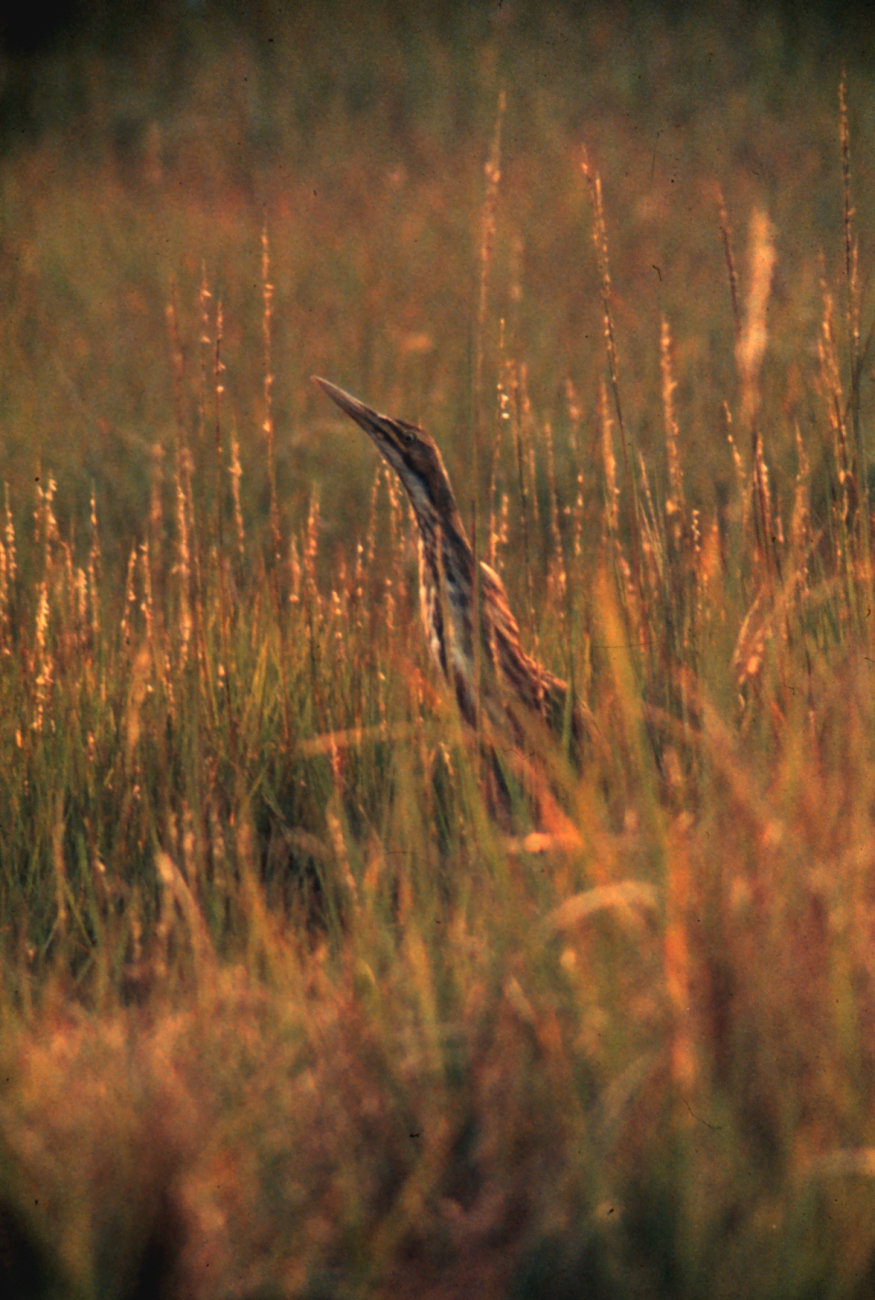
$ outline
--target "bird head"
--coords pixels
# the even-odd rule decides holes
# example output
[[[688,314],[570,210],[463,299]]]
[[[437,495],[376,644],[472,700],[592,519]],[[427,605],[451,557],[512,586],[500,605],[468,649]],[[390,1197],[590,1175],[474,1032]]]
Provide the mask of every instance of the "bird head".
[[[421,427],[376,412],[345,391],[324,379],[313,375],[314,382],[348,415],[363,429],[397,473],[409,497],[421,526],[439,524],[444,527],[450,524],[464,534],[448,475],[439,450],[433,439]]]

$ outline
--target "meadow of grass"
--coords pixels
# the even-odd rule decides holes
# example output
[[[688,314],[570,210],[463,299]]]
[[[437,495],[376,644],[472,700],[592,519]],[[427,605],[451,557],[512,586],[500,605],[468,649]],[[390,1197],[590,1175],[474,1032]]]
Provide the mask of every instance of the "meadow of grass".
[[[391,9],[281,12],[262,6],[247,31],[195,7],[144,32],[121,55],[92,42],[44,58],[33,85],[33,138],[8,144],[0,168],[0,470],[7,485],[0,536],[0,1274],[3,1295],[79,1297],[865,1297],[875,1294],[875,641],[868,441],[872,420],[871,188],[863,165],[875,136],[869,67],[832,46],[732,8],[680,23],[632,11],[480,10],[403,19]],[[553,751],[536,754],[576,835],[541,839],[536,803],[520,798],[513,836],[493,822],[478,782],[479,756],[428,661],[419,623],[414,528],[399,487],[367,442],[308,382],[322,373],[382,410],[422,422],[437,436],[482,553],[502,572],[528,648],[570,681],[596,720],[580,773]]]

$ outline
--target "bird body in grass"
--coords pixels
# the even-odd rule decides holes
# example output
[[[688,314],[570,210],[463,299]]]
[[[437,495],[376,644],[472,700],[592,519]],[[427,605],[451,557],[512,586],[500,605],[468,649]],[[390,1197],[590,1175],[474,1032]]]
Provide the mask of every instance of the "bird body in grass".
[[[568,734],[574,751],[579,750],[582,728],[580,711],[571,705],[568,686],[522,650],[518,623],[510,608],[503,583],[492,568],[481,561],[475,580],[475,559],[439,449],[428,433],[415,425],[379,414],[327,380],[313,377],[326,394],[364,430],[396,472],[410,500],[418,526],[421,611],[430,654],[454,690],[463,719],[474,728],[486,718],[493,728],[510,732],[517,744],[522,742],[540,717],[556,735]],[[481,648],[478,684],[475,639],[478,616]]]

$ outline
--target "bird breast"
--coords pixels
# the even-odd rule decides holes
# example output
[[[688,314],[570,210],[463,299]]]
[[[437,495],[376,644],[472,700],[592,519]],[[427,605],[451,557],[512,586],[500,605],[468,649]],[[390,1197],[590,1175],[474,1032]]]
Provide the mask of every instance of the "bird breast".
[[[455,583],[446,574],[442,603],[439,581],[426,555],[426,548],[420,538],[419,549],[420,609],[426,639],[433,662],[451,683],[460,671],[465,678],[470,676],[472,665],[470,612]]]
[[[442,648],[439,628],[442,621],[442,615],[439,605],[439,594],[432,575],[428,570],[423,543],[419,540],[419,583],[421,616],[429,652],[437,668],[442,672],[446,673],[446,666],[442,660]]]

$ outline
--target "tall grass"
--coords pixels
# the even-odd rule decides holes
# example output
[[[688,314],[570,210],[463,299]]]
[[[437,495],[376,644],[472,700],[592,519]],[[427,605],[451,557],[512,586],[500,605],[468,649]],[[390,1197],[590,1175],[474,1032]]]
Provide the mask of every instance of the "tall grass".
[[[683,52],[658,28],[647,51],[594,65],[593,116],[585,128],[523,68],[524,31],[417,50],[419,76],[433,89],[447,65],[471,99],[434,88],[430,118],[392,41],[379,62],[325,92],[317,147],[277,110],[296,178],[229,163],[219,133],[179,110],[123,168],[105,122],[92,123],[90,174],[60,166],[53,138],[5,165],[4,464],[9,485],[0,535],[0,1082],[0,1272],[5,1294],[58,1296],[505,1295],[867,1296],[874,1278],[875,1061],[872,590],[867,450],[870,305],[864,299],[867,195],[856,175],[855,88],[837,79],[797,131],[768,116],[754,130],[755,74],[720,130],[731,160],[768,152],[771,175],[754,195],[748,165],[728,164],[716,192],[698,118],[685,135],[634,173],[634,69],[664,90],[716,33],[692,23]],[[426,422],[446,450],[462,504],[484,522],[477,543],[505,579],[528,646],[571,682],[591,721],[580,773],[557,747],[536,756],[575,835],[551,836],[521,797],[512,836],[491,819],[473,742],[428,662],[418,620],[413,524],[396,480],[303,382],[310,370],[329,373],[381,408]],[[233,66],[273,75],[244,44],[202,62],[188,93],[214,106]],[[579,50],[625,30],[553,20]],[[499,187],[496,63],[517,69],[503,108]],[[782,92],[811,86],[803,61]],[[803,172],[825,187],[803,204]],[[186,130],[215,152],[192,158]],[[304,69],[293,23],[282,38]]]

